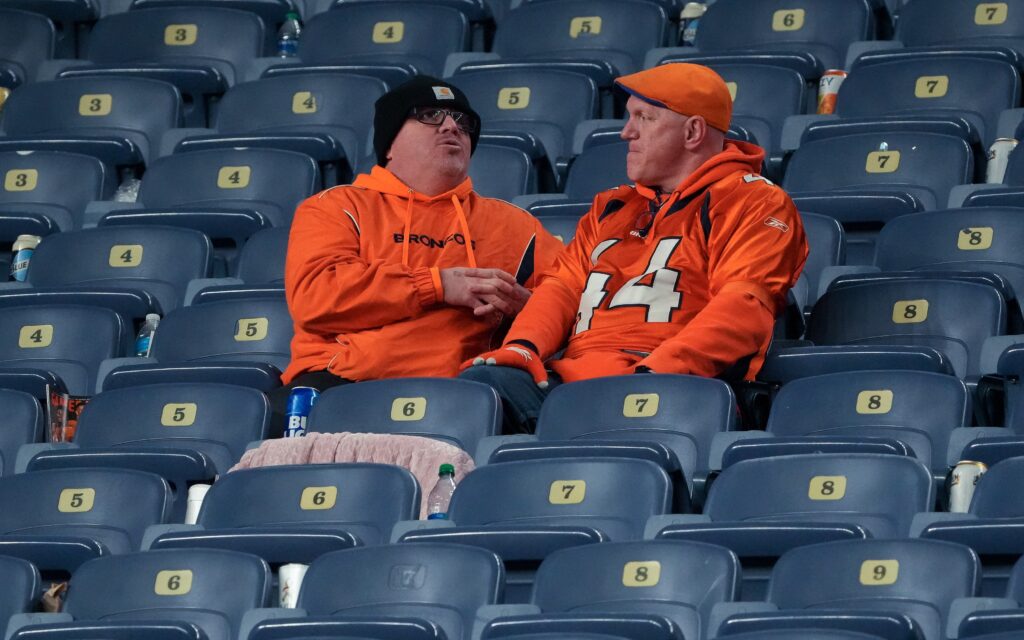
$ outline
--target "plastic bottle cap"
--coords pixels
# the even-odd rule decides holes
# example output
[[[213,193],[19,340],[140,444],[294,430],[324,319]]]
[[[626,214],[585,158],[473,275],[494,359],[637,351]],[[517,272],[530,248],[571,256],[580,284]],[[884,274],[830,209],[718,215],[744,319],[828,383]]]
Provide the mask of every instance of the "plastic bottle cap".
[[[298,21],[300,18],[299,19],[299,14],[297,12],[291,11],[293,12],[287,12],[285,16],[286,20],[294,20]]]
[[[448,463],[440,465],[439,470],[439,477],[447,474],[454,475],[454,466]]]

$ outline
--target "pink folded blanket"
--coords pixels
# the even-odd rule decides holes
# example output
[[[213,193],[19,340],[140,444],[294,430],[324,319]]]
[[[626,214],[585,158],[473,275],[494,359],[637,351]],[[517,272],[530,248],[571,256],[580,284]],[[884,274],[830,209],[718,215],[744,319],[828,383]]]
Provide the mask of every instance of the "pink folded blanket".
[[[450,463],[455,467],[456,483],[475,468],[471,455],[451,444],[431,438],[407,435],[356,433],[338,433],[311,433],[303,437],[266,440],[257,448],[246,451],[238,463],[229,471],[268,466],[306,464],[358,462],[390,464],[404,467],[412,472],[421,486],[421,518],[427,518],[427,499],[438,478],[438,469],[441,464]]]

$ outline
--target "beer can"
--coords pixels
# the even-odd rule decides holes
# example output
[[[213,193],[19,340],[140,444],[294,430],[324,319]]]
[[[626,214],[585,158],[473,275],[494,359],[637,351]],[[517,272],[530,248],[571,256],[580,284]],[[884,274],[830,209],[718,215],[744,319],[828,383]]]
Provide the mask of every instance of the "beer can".
[[[952,472],[949,494],[949,503],[948,510],[952,513],[967,513],[978,481],[987,471],[987,466],[981,462],[964,460],[957,463]]]
[[[986,172],[986,183],[993,184],[998,184],[1002,183],[1008,163],[1009,155],[1018,144],[1017,140],[1013,138],[998,138],[993,143],[989,149],[987,157]]]
[[[283,437],[305,437],[307,420],[312,408],[320,394],[317,389],[310,387],[294,387],[289,396],[286,411],[287,422]]]
[[[706,4],[699,2],[687,2],[680,13],[680,43],[684,46],[695,46],[696,35],[699,24],[701,18],[707,10]]]
[[[0,111],[2,111],[3,106],[7,99],[11,93],[11,89],[4,87],[0,87]]]
[[[41,241],[41,237],[33,235],[24,234],[18,236],[12,247],[13,257],[11,264],[9,276],[9,280],[22,282],[26,280],[28,266],[35,249]]]
[[[278,571],[278,582],[279,604],[280,608],[296,608],[301,585],[308,568],[308,564],[290,563],[281,566]]]
[[[206,494],[212,486],[208,484],[194,484],[188,489],[187,503],[184,523],[192,525],[197,523],[199,513]]]
[[[819,81],[818,100],[817,114],[833,114],[836,109],[836,104],[838,92],[842,83],[848,75],[847,71],[836,69],[831,69],[824,72]]]

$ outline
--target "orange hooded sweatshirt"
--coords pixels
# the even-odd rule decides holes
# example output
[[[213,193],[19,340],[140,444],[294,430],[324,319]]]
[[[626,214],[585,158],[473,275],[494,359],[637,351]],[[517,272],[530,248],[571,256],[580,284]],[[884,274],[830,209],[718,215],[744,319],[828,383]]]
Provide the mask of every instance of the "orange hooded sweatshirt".
[[[286,384],[303,372],[323,370],[353,381],[410,376],[455,376],[462,361],[492,347],[499,329],[491,321],[473,316],[471,308],[445,306],[439,270],[454,267],[499,268],[513,275],[525,287],[532,288],[563,246],[528,213],[503,201],[482,197],[474,192],[469,178],[452,190],[432,197],[415,192],[384,168],[374,167],[370,174],[360,174],[351,186],[336,187],[312,196],[298,206],[291,229],[285,269],[286,296],[294,324],[291,362],[281,378]]]
[[[505,342],[530,345],[546,360],[569,340],[563,357],[547,364],[566,381],[632,373],[640,365],[657,372],[754,379],[771,339],[775,316],[784,307],[786,292],[795,284],[809,252],[799,215],[787,194],[757,173],[764,155],[757,145],[728,141],[725,150],[709,159],[672,191],[663,195],[642,185],[620,187],[600,193],[577,227],[576,236],[510,328]]]

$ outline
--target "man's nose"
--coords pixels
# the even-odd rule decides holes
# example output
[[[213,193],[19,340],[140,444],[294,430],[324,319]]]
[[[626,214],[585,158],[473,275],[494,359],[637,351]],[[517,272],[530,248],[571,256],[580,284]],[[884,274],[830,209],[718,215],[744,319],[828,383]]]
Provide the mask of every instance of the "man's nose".
[[[626,140],[635,138],[635,128],[632,123],[631,119],[626,122],[620,134],[620,138]]]
[[[448,131],[455,129],[457,130],[458,126],[456,122],[450,114],[446,114],[439,128],[443,130]]]

